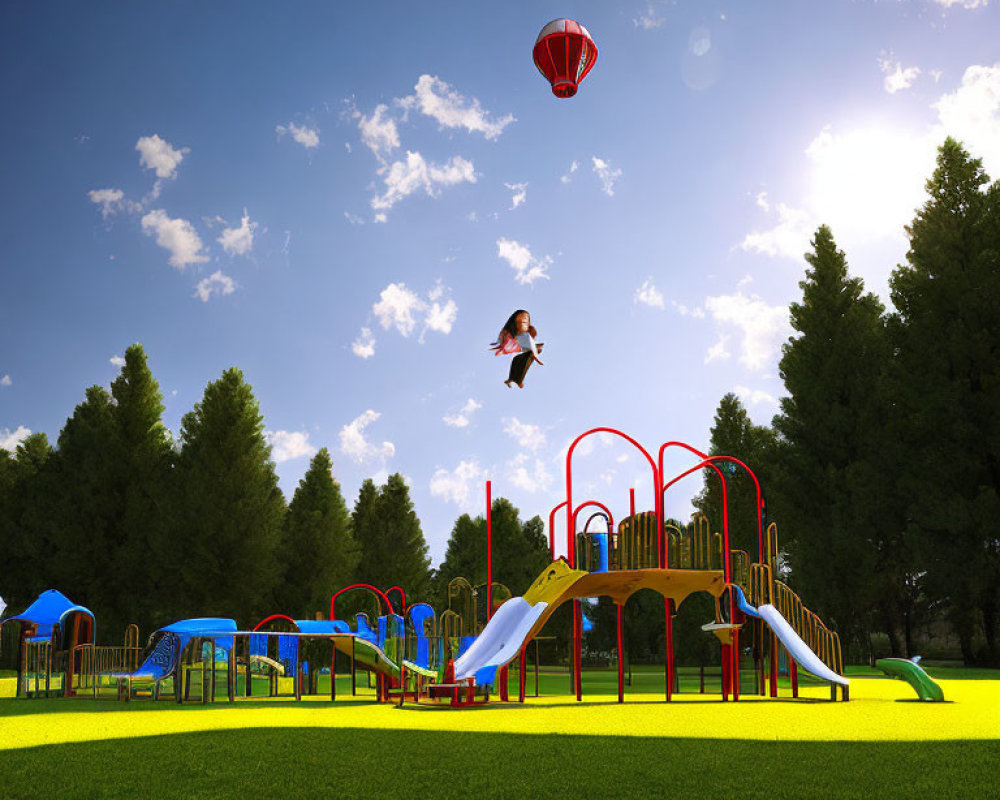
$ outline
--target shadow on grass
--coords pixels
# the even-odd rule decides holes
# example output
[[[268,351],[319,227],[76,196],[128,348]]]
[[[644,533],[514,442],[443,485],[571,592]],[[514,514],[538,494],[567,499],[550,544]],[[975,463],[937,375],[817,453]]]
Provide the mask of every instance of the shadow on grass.
[[[502,797],[507,798],[601,800],[618,797],[725,798],[780,800],[784,798],[838,798],[989,797],[995,789],[995,768],[1000,751],[998,742],[767,742],[579,736],[295,728],[222,731],[55,745],[3,752],[0,762],[0,798],[12,800],[94,798],[279,798],[283,800],[329,796],[383,800]]]

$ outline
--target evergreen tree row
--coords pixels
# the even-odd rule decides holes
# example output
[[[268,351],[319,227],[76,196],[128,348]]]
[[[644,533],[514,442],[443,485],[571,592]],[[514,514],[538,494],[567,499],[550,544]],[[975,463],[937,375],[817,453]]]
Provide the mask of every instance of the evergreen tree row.
[[[138,623],[144,634],[180,618],[198,616],[234,617],[240,625],[250,625],[276,610],[300,619],[327,612],[332,592],[354,581],[405,586],[410,599],[426,599],[430,578],[426,543],[402,477],[394,474],[382,488],[365,481],[352,516],[334,479],[329,451],[320,449],[287,506],[279,485],[258,404],[239,369],[231,368],[206,387],[202,400],[184,417],[176,443],[161,421],[164,406],[141,344],[127,349],[123,368],[109,391],[91,386],[51,447],[45,434],[32,434],[12,454],[0,448],[0,595],[6,599],[8,615],[20,612],[42,591],[54,587],[97,614],[99,641],[117,643],[129,623]]]
[[[926,643],[954,641],[965,662],[1000,666],[1000,415],[1000,183],[991,184],[980,163],[950,137],[939,149],[935,171],[926,184],[928,198],[907,230],[910,244],[906,262],[893,271],[889,287],[894,310],[888,311],[850,272],[829,228],[820,226],[812,240],[801,302],[790,305],[791,326],[796,333],[783,347],[780,369],[786,392],[771,428],[754,426],[734,394],[722,398],[712,431],[711,452],[735,455],[755,467],[764,484],[769,518],[779,521],[784,576],[812,609],[838,630],[852,658],[873,656],[873,636],[885,635],[892,655],[909,656]],[[757,547],[752,487],[741,474],[729,478],[731,534],[736,548]],[[719,526],[721,518],[718,480],[707,478],[698,504]]]

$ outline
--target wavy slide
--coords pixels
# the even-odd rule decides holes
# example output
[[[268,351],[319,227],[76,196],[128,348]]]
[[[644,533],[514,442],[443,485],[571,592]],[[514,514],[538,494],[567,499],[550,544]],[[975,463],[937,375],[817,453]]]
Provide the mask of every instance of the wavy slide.
[[[886,675],[906,681],[914,690],[922,701],[942,702],[945,700],[943,690],[916,662],[899,658],[884,658],[876,661],[876,667],[883,671]]]
[[[361,637],[352,635],[334,637],[335,645],[339,651],[353,657],[358,665],[363,668],[395,679],[399,679],[399,666],[377,645]],[[423,667],[406,659],[403,663],[408,672],[418,673],[426,677],[437,677],[437,671]]]

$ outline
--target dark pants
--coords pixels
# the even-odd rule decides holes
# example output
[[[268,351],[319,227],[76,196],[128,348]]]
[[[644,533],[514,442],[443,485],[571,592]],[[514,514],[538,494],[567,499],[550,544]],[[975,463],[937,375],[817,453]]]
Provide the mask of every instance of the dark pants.
[[[530,352],[524,352],[516,356],[512,360],[508,380],[517,383],[522,383],[533,361],[533,354]]]

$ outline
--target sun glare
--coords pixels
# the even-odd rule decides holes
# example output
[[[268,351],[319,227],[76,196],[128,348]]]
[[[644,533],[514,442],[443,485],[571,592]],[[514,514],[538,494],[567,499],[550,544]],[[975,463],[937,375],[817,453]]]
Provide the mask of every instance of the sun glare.
[[[934,165],[934,145],[928,137],[918,137],[878,124],[838,133],[829,125],[811,142],[806,152],[812,164],[808,201],[811,211],[820,222],[830,225],[836,235],[862,242],[903,235],[903,226],[912,219],[914,211],[922,202],[923,186]]]

